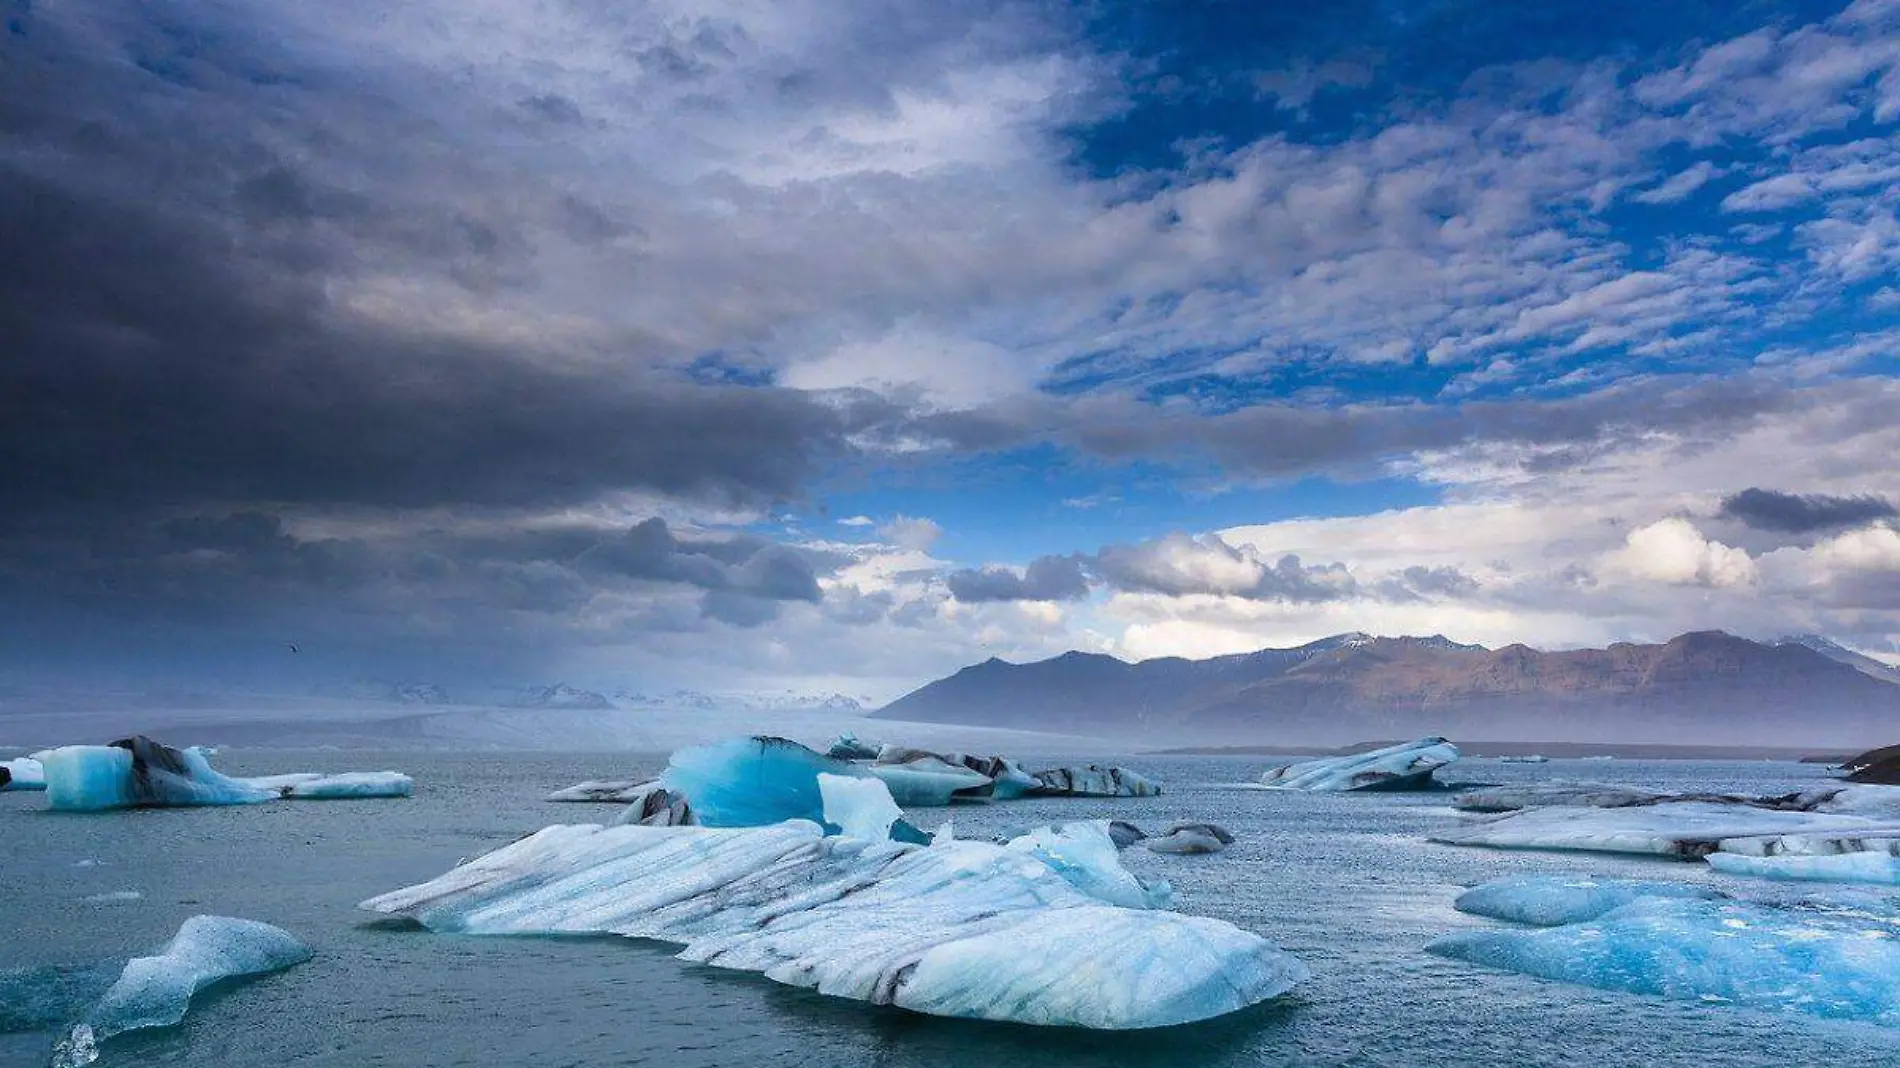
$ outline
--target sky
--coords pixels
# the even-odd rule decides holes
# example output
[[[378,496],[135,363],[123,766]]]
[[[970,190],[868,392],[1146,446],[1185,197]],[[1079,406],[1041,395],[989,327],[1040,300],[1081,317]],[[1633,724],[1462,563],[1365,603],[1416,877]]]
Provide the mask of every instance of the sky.
[[[1343,0],[1339,4],[802,0],[470,2],[6,0],[0,75],[0,683],[300,687],[367,678],[464,686],[568,682],[601,687],[836,690],[881,700],[989,655],[1023,661],[1078,648],[1132,659],[1223,654],[1354,630],[1564,648],[1719,628],[1756,638],[1814,631],[1893,661],[1900,638],[1900,1],[1515,4],[1462,0]]]

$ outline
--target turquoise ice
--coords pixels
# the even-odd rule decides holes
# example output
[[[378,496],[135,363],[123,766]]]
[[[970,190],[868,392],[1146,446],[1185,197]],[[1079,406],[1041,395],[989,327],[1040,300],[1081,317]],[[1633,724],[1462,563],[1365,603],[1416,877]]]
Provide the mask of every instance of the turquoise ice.
[[[1593,919],[1643,897],[1685,898],[1711,900],[1725,897],[1719,890],[1687,883],[1624,879],[1579,875],[1541,875],[1507,878],[1486,883],[1461,894],[1453,904],[1459,911],[1496,919],[1539,926],[1555,926]]]

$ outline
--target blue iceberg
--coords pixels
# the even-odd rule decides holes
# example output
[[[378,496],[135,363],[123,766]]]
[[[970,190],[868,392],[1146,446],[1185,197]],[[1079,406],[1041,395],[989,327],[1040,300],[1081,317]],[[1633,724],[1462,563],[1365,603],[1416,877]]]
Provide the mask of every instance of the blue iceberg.
[[[185,922],[167,946],[157,955],[132,959],[100,999],[55,1047],[54,1068],[76,1068],[97,1059],[99,1043],[129,1031],[175,1025],[184,1018],[192,997],[206,986],[226,980],[275,972],[309,960],[311,952],[305,945],[279,928],[253,921],[211,916],[194,916]]]
[[[1726,874],[1759,877],[1777,880],[1900,885],[1900,858],[1883,850],[1860,850],[1852,852],[1816,855],[1789,854],[1765,856],[1753,856],[1724,852],[1711,853],[1706,859],[1711,867]]]
[[[258,789],[273,791],[280,797],[289,799],[324,800],[409,797],[413,792],[413,781],[411,777],[395,771],[331,773],[299,773],[236,780]]]
[[[756,828],[552,826],[425,883],[366,901],[366,910],[410,918],[431,930],[485,935],[606,933],[678,943],[680,959],[759,974],[825,994],[943,1016],[1105,1029],[1162,1027],[1217,1017],[1277,996],[1307,977],[1303,965],[1255,935],[1218,920],[1110,906],[1076,888],[1030,850],[953,839],[926,846],[826,834],[813,821],[793,820]]]
[[[220,774],[210,766],[201,748],[173,749],[140,735],[105,746],[69,746],[49,751],[44,758],[48,801],[54,810],[93,811],[118,808],[248,804],[277,799],[280,793]]]
[[[1624,879],[1578,875],[1541,875],[1509,878],[1489,882],[1463,893],[1454,901],[1454,908],[1466,913],[1535,926],[1556,926],[1594,919],[1643,897],[1715,900],[1726,897],[1714,889],[1685,883]]]
[[[1850,915],[1722,901],[1643,897],[1590,921],[1542,929],[1484,930],[1453,934],[1430,943],[1427,950],[1440,956],[1544,978],[1611,990],[1900,1026],[1900,947],[1887,924]]]
[[[864,771],[884,782],[898,803],[918,807],[942,807],[957,801],[989,800],[995,796],[996,781],[989,775],[966,765],[958,758],[896,746],[885,746],[874,763],[862,766]]]
[[[674,753],[659,781],[662,787],[684,797],[699,825],[710,827],[759,827],[793,819],[827,823],[824,796],[818,779],[821,774],[853,779],[873,779],[863,766],[825,756],[795,742],[771,737],[752,737],[686,749]],[[891,835],[905,841],[928,842],[928,835],[901,820],[891,828]]]
[[[1460,751],[1443,737],[1429,737],[1412,742],[1345,756],[1300,762],[1269,770],[1260,777],[1260,784],[1277,789],[1316,791],[1392,791],[1433,789],[1439,787],[1433,778],[1434,772],[1460,759]]]

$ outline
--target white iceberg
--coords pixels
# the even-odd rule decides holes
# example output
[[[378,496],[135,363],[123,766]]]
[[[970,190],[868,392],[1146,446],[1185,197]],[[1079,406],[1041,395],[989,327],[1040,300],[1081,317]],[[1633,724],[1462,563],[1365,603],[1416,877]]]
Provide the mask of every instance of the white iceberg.
[[[1145,883],[1121,865],[1117,846],[1105,819],[1037,828],[1007,842],[1005,848],[1032,854],[1081,892],[1106,903],[1137,909],[1164,909],[1172,903],[1172,888],[1167,882]]]
[[[1459,759],[1459,750],[1444,738],[1431,737],[1412,742],[1346,756],[1305,761],[1270,770],[1259,777],[1262,785],[1279,789],[1314,791],[1387,791],[1432,789],[1436,786],[1433,773]]]
[[[612,780],[586,780],[550,793],[543,800],[550,802],[579,803],[607,803],[628,804],[645,797],[658,783],[654,781]]]
[[[1537,807],[1590,807],[1613,808],[1653,804],[1672,799],[1669,795],[1639,788],[1608,784],[1555,780],[1542,782],[1496,785],[1461,792],[1452,798],[1452,805],[1461,810],[1481,812],[1505,812]]]
[[[1782,880],[1895,885],[1900,883],[1900,858],[1887,851],[1866,850],[1825,855],[1789,855],[1753,856],[1724,852],[1711,853],[1706,859],[1711,867],[1726,874]]]
[[[1156,853],[1189,855],[1221,852],[1235,841],[1234,836],[1223,828],[1209,823],[1176,823],[1161,835],[1143,837],[1142,843],[1145,848]]]
[[[317,800],[393,798],[412,796],[414,784],[412,777],[394,771],[317,774],[289,786],[281,794],[287,799]]]
[[[1470,914],[1541,927],[1556,926],[1594,919],[1619,907],[1645,897],[1684,898],[1710,900],[1726,897],[1715,889],[1684,883],[1611,878],[1581,875],[1538,875],[1507,878],[1488,882],[1463,893],[1453,902],[1456,909]]]
[[[1431,840],[1454,845],[1625,853],[1697,858],[1719,850],[1730,852],[1763,852],[1767,848],[1753,840],[1810,839],[1810,852],[1838,852],[1846,850],[1825,848],[1823,843],[1879,837],[1900,837],[1900,823],[1844,814],[1774,809],[1709,801],[1683,801],[1616,808],[1566,807],[1529,808],[1480,819],[1434,834]]]
[[[369,911],[410,917],[431,930],[477,934],[609,933],[678,943],[684,960],[756,972],[781,983],[935,1015],[1107,1029],[1160,1027],[1217,1017],[1274,997],[1306,978],[1306,968],[1259,937],[1221,921],[1103,904],[1072,886],[1033,853],[980,842],[950,841],[924,846],[825,835],[817,823],[797,820],[748,829],[552,826],[425,883],[364,902]]]
[[[127,1031],[175,1025],[184,1018],[192,996],[208,985],[235,978],[275,972],[309,960],[311,951],[294,937],[276,927],[254,921],[196,915],[185,922],[167,946],[157,955],[132,959],[99,1001],[55,1048],[54,1068],[76,1068],[96,1059],[98,1044]]]
[[[45,789],[45,778],[43,765],[40,761],[31,757],[22,757],[0,762],[0,790],[13,791],[39,791]]]
[[[1041,770],[1033,773],[1038,785],[1028,792],[1040,796],[1063,796],[1107,798],[1156,796],[1162,792],[1162,785],[1128,769],[1091,764],[1084,767],[1065,767]]]
[[[826,824],[839,827],[842,834],[872,841],[889,840],[893,826],[902,821],[903,814],[887,787],[878,779],[860,779],[819,772],[818,779]]]
[[[1483,930],[1452,934],[1428,944],[1428,951],[1444,957],[1597,988],[1761,1009],[1777,1009],[1900,1027],[1900,947],[1886,923],[1852,916],[1723,901],[1641,898],[1590,921],[1543,929]]]

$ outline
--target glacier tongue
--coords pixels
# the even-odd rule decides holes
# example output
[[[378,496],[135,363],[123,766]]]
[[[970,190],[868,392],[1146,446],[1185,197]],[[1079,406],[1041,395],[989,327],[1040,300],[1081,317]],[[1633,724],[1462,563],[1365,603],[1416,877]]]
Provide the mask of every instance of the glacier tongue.
[[[160,954],[132,959],[101,999],[55,1048],[54,1068],[76,1068],[97,1058],[97,1044],[128,1031],[174,1025],[183,1020],[192,997],[206,986],[229,979],[278,971],[309,960],[311,951],[294,937],[276,927],[254,921],[208,916],[195,916],[187,920]]]
[[[608,933],[682,943],[681,959],[761,973],[779,982],[937,1015],[1109,1029],[1160,1027],[1219,1016],[1279,995],[1306,977],[1305,967],[1259,937],[1221,921],[1105,905],[1075,887],[1030,850],[951,840],[927,846],[826,835],[816,822],[794,820],[752,828],[553,826],[421,884],[366,901],[364,909],[413,918],[432,930],[487,934]]]

